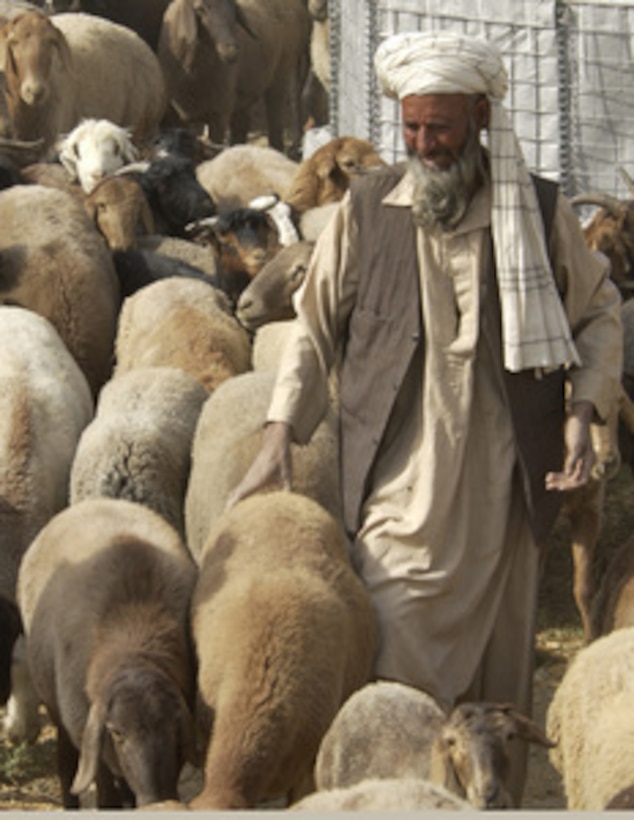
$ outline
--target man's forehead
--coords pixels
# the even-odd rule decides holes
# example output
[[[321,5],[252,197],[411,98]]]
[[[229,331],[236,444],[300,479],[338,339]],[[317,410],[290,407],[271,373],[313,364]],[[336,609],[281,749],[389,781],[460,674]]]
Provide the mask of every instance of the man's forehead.
[[[413,94],[403,97],[401,101],[401,108],[404,116],[419,116],[436,115],[455,116],[467,112],[469,100],[474,96],[464,93],[428,93],[426,94]]]

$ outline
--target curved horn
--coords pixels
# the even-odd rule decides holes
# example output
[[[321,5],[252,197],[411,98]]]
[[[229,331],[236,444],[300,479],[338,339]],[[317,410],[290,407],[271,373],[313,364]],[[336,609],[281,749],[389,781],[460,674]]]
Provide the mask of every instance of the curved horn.
[[[570,202],[573,206],[584,205],[584,204],[593,205],[604,208],[612,215],[617,216],[622,211],[625,206],[624,202],[616,197],[607,194],[595,193],[589,193],[587,194],[579,194],[571,198]]]

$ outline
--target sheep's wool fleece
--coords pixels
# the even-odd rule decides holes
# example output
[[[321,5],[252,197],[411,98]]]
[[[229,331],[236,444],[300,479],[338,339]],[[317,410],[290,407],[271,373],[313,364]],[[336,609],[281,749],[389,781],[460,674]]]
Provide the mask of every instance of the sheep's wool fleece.
[[[403,32],[390,37],[379,46],[375,55],[375,67],[380,85],[385,96],[400,100],[411,95],[444,94],[486,94],[490,102],[491,112],[488,130],[493,198],[491,222],[501,300],[505,367],[513,372],[528,368],[552,368],[561,365],[579,364],[579,359],[559,296],[554,285],[538,204],[519,144],[502,103],[508,87],[508,77],[500,55],[494,44],[448,32]]]

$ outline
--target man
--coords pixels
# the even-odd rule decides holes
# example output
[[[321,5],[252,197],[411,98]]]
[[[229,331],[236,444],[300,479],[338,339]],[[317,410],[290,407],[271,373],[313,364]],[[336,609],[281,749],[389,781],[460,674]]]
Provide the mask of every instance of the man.
[[[374,601],[382,638],[375,669],[377,677],[396,679],[431,692],[445,707],[465,698],[507,701],[529,713],[540,549],[557,513],[562,492],[585,484],[594,459],[588,429],[591,418],[604,419],[618,387],[622,353],[618,292],[607,277],[606,261],[587,250],[575,214],[551,182],[530,179],[503,105],[508,80],[498,52],[488,43],[446,33],[396,34],[381,45],[374,60],[383,92],[400,100],[408,162],[367,177],[353,186],[317,245],[299,309],[294,338],[280,368],[260,454],[233,495],[232,502],[276,477],[290,483],[289,442],[307,442],[327,406],[327,376],[332,363],[340,361],[341,474],[345,523],[351,538],[351,556]],[[519,806],[525,771],[524,749],[514,759],[514,796]],[[563,382],[571,389],[566,418]],[[482,148],[480,134],[488,129],[487,151]]]

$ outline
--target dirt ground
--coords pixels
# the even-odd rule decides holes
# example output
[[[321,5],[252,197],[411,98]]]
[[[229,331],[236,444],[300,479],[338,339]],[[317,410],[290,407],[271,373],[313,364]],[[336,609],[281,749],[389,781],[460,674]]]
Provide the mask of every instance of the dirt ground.
[[[563,518],[557,524],[551,542],[540,595],[536,664],[534,684],[534,718],[541,726],[545,726],[545,715],[554,691],[570,659],[584,644],[571,590],[572,567],[568,542],[568,524]],[[62,809],[59,789],[55,772],[55,756],[56,746],[54,732],[42,711],[43,729],[37,742],[31,746],[24,744],[16,746],[0,741],[0,810],[22,810],[53,811]],[[615,479],[610,482],[607,495],[605,517],[595,569],[599,576],[610,553],[634,531],[634,481],[628,467],[623,467]],[[554,810],[566,808],[559,775],[549,762],[547,750],[533,744],[530,749],[528,779],[523,808]]]

